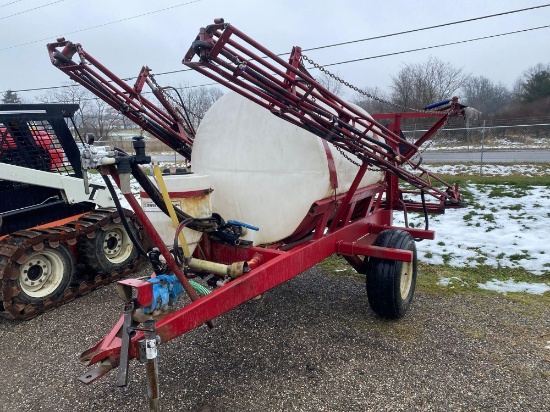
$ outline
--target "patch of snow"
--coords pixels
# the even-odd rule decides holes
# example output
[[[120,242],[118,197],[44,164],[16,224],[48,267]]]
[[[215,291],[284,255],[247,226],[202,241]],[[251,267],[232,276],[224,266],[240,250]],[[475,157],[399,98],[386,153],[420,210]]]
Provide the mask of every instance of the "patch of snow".
[[[516,282],[512,279],[504,281],[494,279],[485,283],[478,283],[478,287],[482,289],[496,291],[505,294],[509,292],[521,292],[533,294],[542,294],[550,290],[550,285],[541,283]]]
[[[550,271],[550,250],[547,243],[541,241],[550,231],[550,217],[545,206],[549,201],[542,196],[550,197],[545,186],[522,190],[519,199],[514,191],[496,196],[490,192],[494,186],[469,184],[462,188],[473,195],[474,203],[460,209],[448,209],[444,215],[430,215],[430,229],[435,230],[436,240],[417,242],[418,259],[431,264],[447,264],[454,267],[470,267],[482,264],[497,267],[523,268],[535,274],[541,275]],[[424,217],[420,214],[408,214],[409,225],[419,228],[424,228]],[[404,226],[403,212],[394,212],[394,226]]]
[[[546,164],[520,165],[504,165],[484,164],[482,170],[484,176],[504,176],[521,175],[530,177],[547,175],[550,174],[550,165]],[[480,165],[475,165],[453,164],[451,165],[429,165],[428,168],[432,173],[450,175],[480,175]]]
[[[441,278],[438,283],[443,286],[449,286],[450,288],[454,288],[454,285],[457,283],[462,286],[466,284],[465,283],[461,278],[453,276],[454,277],[445,278]]]

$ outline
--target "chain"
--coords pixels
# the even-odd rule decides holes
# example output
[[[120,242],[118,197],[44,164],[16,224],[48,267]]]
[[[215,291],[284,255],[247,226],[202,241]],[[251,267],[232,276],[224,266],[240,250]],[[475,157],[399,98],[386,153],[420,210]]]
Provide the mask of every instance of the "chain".
[[[317,69],[324,73],[328,76],[360,94],[384,104],[400,109],[404,109],[406,111],[410,111],[420,113],[426,113],[447,114],[447,112],[426,110],[422,109],[417,109],[394,103],[378,97],[366,92],[358,87],[349,83],[333,73],[329,71],[312,60],[305,55],[302,55],[301,58],[311,64]]]
[[[155,78],[153,74],[149,74],[149,77],[151,81],[158,90],[162,93],[165,98],[171,102],[174,106],[182,109],[195,117],[201,120],[201,116],[193,112],[188,108],[183,107],[181,102],[177,100],[169,93],[157,83]]]
[[[353,164],[359,167],[360,167],[360,164],[352,159],[347,154],[341,147],[334,145],[333,145],[340,154],[346,159]]]
[[[445,121],[441,128],[436,132],[430,140],[429,144],[425,146],[421,151],[420,148],[416,157],[422,153],[435,143],[435,138],[439,135],[449,122],[450,118],[450,112],[440,111],[435,111],[413,108],[397,104],[368,93],[354,85],[340,78],[340,77],[329,71],[305,55],[301,55],[302,63],[304,59],[315,68],[326,74],[328,76],[360,94],[365,96],[371,99],[390,106],[396,108],[419,113],[430,113],[446,115]],[[357,165],[357,162],[355,162],[347,156],[346,156],[341,148],[336,147],[339,152],[352,163]]]

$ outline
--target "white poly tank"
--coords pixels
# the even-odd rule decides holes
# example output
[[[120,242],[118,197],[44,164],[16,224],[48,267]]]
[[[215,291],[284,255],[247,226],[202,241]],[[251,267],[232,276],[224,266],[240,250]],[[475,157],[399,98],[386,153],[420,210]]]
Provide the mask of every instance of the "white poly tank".
[[[292,234],[304,218],[315,201],[335,195],[331,185],[327,156],[322,139],[274,115],[267,110],[234,92],[230,92],[221,97],[207,112],[201,123],[193,144],[192,161],[192,171],[202,175],[209,175],[212,189],[211,197],[213,212],[219,213],[225,220],[233,219],[259,227],[259,232],[248,230],[243,238],[252,241],[254,245],[273,243]],[[329,144],[337,172],[338,182],[337,194],[346,193],[359,169]],[[384,177],[381,172],[367,171],[359,187],[376,183]]]

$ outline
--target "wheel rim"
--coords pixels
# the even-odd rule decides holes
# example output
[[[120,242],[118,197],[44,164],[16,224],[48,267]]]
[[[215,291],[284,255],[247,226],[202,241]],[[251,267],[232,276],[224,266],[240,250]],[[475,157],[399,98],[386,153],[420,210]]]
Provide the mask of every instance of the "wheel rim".
[[[29,296],[35,298],[42,298],[47,296],[54,292],[59,286],[62,283],[66,267],[66,263],[60,254],[51,250],[45,250],[32,253],[21,267],[20,280],[20,285],[23,292]]]
[[[400,292],[402,300],[404,300],[408,297],[413,281],[413,262],[402,262],[401,274],[400,279]]]
[[[133,249],[133,245],[126,231],[117,227],[113,227],[106,232],[103,242],[103,248],[104,254],[107,260],[114,264],[122,263],[130,257]]]

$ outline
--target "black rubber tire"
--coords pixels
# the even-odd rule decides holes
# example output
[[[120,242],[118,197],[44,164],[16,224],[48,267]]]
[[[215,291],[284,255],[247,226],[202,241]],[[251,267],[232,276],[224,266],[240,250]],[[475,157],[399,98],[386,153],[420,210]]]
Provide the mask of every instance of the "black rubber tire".
[[[417,260],[416,245],[413,237],[406,231],[394,229],[390,229],[380,232],[373,245],[378,246],[413,251],[413,261],[409,263],[395,260],[372,258],[368,260],[366,272],[366,286],[369,305],[376,314],[384,318],[391,319],[401,318],[408,310],[412,301],[414,293],[417,273]]]
[[[134,261],[138,258],[138,252],[128,235],[124,226],[120,223],[111,223],[106,230],[98,230],[94,238],[90,239],[83,237],[81,240],[79,250],[79,261],[91,269],[93,276],[99,275],[108,276],[114,271],[121,272]],[[136,239],[140,239],[137,229],[132,227],[132,222],[128,222]],[[121,247],[121,252],[111,256],[107,254],[112,251]],[[115,242],[111,248],[110,244],[110,240]]]
[[[26,251],[28,258],[20,264],[14,263],[14,268],[20,271],[19,277],[12,281],[20,291],[16,298],[26,304],[41,305],[45,299],[55,300],[62,295],[72,282],[74,274],[75,263],[73,256],[69,250],[65,245],[61,244],[54,248],[46,244],[42,250],[36,251],[31,248]]]

